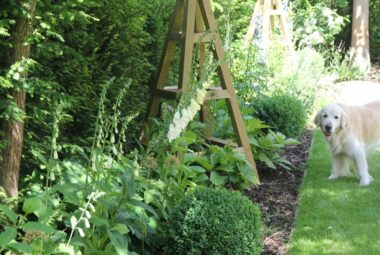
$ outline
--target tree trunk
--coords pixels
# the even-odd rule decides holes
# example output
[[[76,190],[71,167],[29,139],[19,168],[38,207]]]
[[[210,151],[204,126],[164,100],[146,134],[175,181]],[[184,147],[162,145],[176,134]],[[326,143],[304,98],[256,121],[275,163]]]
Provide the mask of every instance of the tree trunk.
[[[24,124],[22,120],[18,120],[12,117],[4,124],[4,138],[7,144],[3,152],[1,179],[2,184],[8,196],[17,196],[18,194],[19,173],[21,160],[24,132]],[[14,45],[11,62],[14,63],[30,57],[30,45],[26,41],[32,31],[32,22],[34,15],[36,0],[34,0],[23,4],[23,8],[27,11],[28,17],[25,16],[17,18],[13,30]],[[26,94],[24,90],[15,86],[12,94],[14,102],[20,110],[25,111],[25,100]],[[22,79],[26,78],[27,74],[26,72],[20,74]]]
[[[354,0],[353,5],[352,28],[352,34],[351,43],[350,56],[351,66],[358,67],[361,72],[367,73],[371,65],[370,61],[369,46],[369,33],[368,29],[369,21],[369,0]]]

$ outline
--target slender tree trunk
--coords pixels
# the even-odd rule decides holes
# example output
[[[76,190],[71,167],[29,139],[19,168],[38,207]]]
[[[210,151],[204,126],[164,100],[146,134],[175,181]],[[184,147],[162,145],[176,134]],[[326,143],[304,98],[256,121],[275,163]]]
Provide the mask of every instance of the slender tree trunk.
[[[358,67],[361,72],[367,73],[371,65],[370,59],[369,48],[369,32],[368,28],[369,22],[369,0],[354,0],[353,5],[352,28],[352,35],[351,42],[350,57],[351,65]]]
[[[24,124],[22,120],[17,120],[12,117],[4,124],[4,138],[7,144],[3,152],[2,151],[3,161],[1,172],[1,182],[8,196],[17,196],[18,194],[19,173],[21,160],[24,132]],[[12,56],[11,62],[14,63],[30,57],[30,45],[26,43],[27,38],[29,37],[32,31],[32,22],[34,15],[36,0],[34,0],[23,4],[23,8],[27,10],[28,14],[29,15],[17,18],[16,22],[13,29],[14,46]],[[26,94],[24,90],[19,88],[14,88],[12,95],[14,102],[20,110],[25,111],[25,100]],[[27,74],[26,72],[20,74],[22,79],[26,78]]]

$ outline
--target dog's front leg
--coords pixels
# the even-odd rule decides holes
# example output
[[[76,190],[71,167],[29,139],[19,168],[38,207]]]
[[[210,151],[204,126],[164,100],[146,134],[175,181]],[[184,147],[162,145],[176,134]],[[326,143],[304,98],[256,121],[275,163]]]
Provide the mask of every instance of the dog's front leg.
[[[334,153],[332,161],[333,159],[332,170],[330,176],[329,175],[328,179],[332,180],[336,179],[341,176],[350,176],[349,167],[349,159],[347,155],[341,154],[335,154]]]
[[[356,152],[354,157],[358,170],[360,178],[360,183],[358,183],[362,186],[368,186],[373,179],[372,176],[369,175],[367,162],[366,157],[366,153],[365,155],[364,149],[361,149]]]

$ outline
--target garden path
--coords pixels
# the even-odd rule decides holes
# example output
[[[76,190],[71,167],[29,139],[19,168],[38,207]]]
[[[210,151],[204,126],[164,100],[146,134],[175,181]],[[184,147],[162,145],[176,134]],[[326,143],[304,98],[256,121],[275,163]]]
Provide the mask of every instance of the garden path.
[[[298,195],[299,187],[302,182],[303,177],[312,137],[312,130],[305,130],[299,140],[301,144],[287,146],[283,152],[283,156],[294,165],[294,169],[289,170],[279,167],[275,170],[267,168],[265,165],[258,165],[257,167],[260,175],[261,185],[253,188],[246,194],[251,200],[259,205],[262,213],[262,217],[264,224],[264,251],[262,255],[282,255],[286,254],[286,247],[292,227],[298,202]]]

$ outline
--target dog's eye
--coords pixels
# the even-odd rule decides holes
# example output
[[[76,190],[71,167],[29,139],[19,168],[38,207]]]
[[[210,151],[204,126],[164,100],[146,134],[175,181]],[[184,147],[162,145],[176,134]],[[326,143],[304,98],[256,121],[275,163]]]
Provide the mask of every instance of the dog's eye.
[[[334,116],[335,119],[339,119],[339,117],[338,116]]]
[[[325,114],[324,113],[323,118],[327,118],[328,116],[329,115]]]

